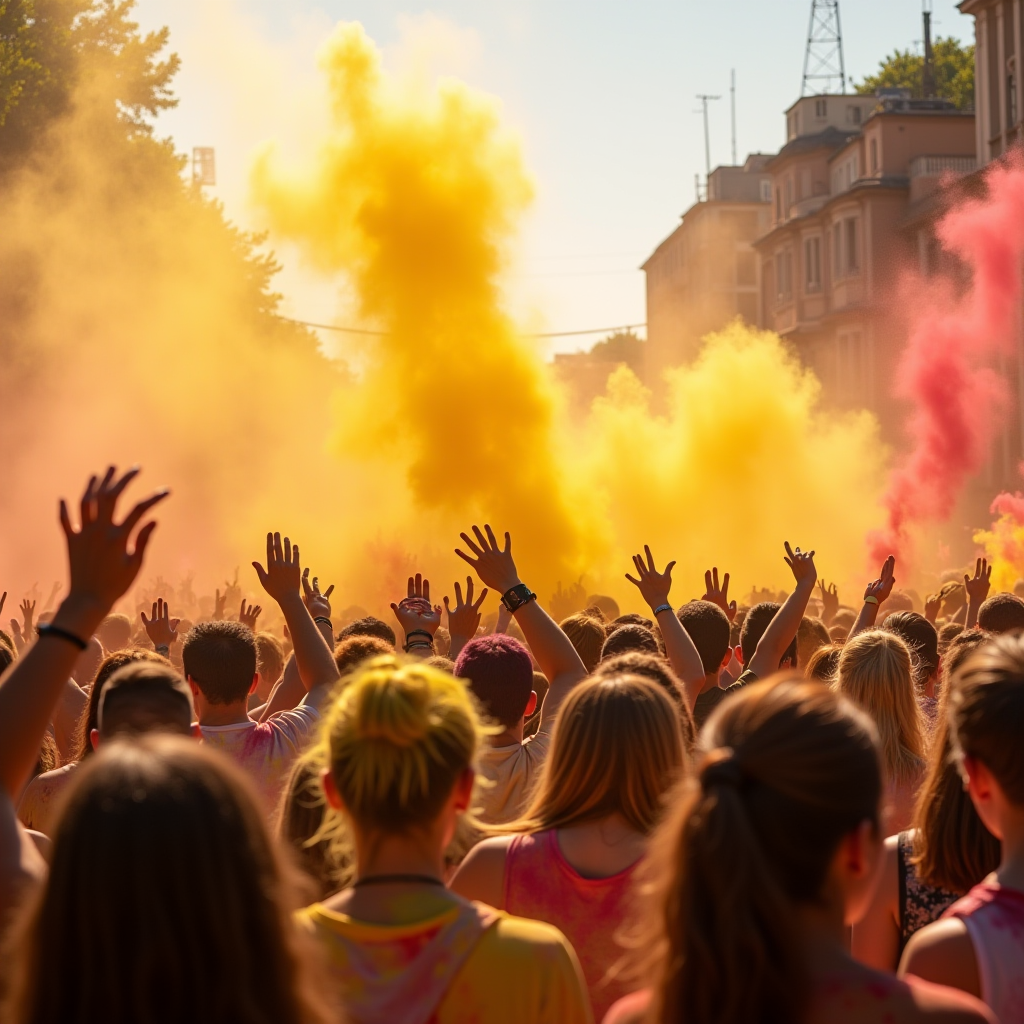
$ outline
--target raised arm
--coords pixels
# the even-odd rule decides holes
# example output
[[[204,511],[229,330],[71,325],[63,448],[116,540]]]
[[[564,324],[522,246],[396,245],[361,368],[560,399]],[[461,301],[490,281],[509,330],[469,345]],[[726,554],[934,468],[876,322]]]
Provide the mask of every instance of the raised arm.
[[[815,552],[803,553],[799,547],[794,550],[787,541],[785,561],[795,576],[796,584],[793,592],[775,615],[759,642],[749,665],[744,666],[760,678],[766,678],[779,670],[781,660],[795,638],[817,579],[817,574],[813,559]]]
[[[645,545],[646,564],[642,555],[633,555],[633,561],[638,573],[638,579],[626,574],[626,578],[638,588],[643,598],[649,605],[661,631],[669,661],[673,669],[684,685],[688,706],[692,710],[705,679],[705,675],[699,654],[669,601],[672,583],[671,574],[675,561],[669,563],[663,573],[658,573],[649,546]]]
[[[541,727],[550,724],[562,702],[574,686],[587,676],[587,672],[569,638],[539,604],[534,593],[528,591],[520,580],[511,551],[510,535],[505,533],[504,547],[500,547],[490,526],[486,525],[483,533],[477,526],[473,527],[474,539],[464,532],[460,536],[473,555],[456,548],[456,554],[469,564],[483,583],[500,594],[505,605],[512,610],[540,668],[551,684],[542,708]]]
[[[409,578],[407,596],[397,604],[392,603],[391,607],[404,635],[403,650],[411,657],[421,659],[429,658],[435,654],[434,638],[441,621],[441,607],[430,603],[430,583],[420,574]]]
[[[258,562],[252,563],[264,589],[280,606],[291,636],[296,663],[301,681],[307,692],[318,691],[319,696],[323,691],[319,688],[330,686],[340,677],[331,651],[303,601],[300,590],[301,580],[301,565],[298,545],[292,545],[288,536],[282,540],[280,533],[267,534],[267,569]]]
[[[990,592],[992,568],[985,558],[978,558],[976,565],[976,570],[973,579],[967,575],[964,576],[964,584],[968,597],[967,612],[965,624],[965,629],[969,630],[976,627],[980,608]]]
[[[60,604],[51,623],[39,628],[39,636],[0,681],[0,781],[9,799],[15,803],[37,759],[39,747],[56,704],[78,657],[103,619],[136,579],[156,521],[145,522],[131,543],[132,534],[146,512],[170,493],[164,489],[137,503],[121,523],[114,522],[117,501],[139,470],[134,468],[118,479],[115,467],[110,467],[102,479],[93,476],[80,502],[80,528],[74,529],[65,501],[60,501],[60,520],[67,542],[70,582],[68,595]]]
[[[444,596],[444,604],[448,617],[448,627],[451,637],[451,644],[448,657],[455,661],[463,648],[476,634],[481,622],[481,607],[489,592],[485,587],[474,604],[474,586],[472,578],[467,576],[465,602],[459,582],[455,582],[456,607],[452,610],[448,597]]]
[[[309,581],[309,568],[305,568],[302,575],[303,602],[332,652],[336,644],[333,628],[330,599],[334,589],[334,584],[330,585],[324,593],[320,592],[318,577],[314,576],[311,585]]]
[[[890,554],[885,561],[881,570],[880,577],[868,585],[865,591],[863,606],[849,634],[850,639],[864,631],[873,628],[876,622],[880,604],[890,596],[895,582],[894,572],[895,562],[895,557]]]

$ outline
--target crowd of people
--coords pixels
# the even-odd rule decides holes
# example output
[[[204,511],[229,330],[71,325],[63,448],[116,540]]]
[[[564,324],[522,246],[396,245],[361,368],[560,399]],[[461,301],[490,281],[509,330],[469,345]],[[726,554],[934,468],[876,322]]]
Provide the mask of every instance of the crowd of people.
[[[784,545],[793,588],[744,606],[729,598],[730,575],[708,570],[702,599],[673,604],[673,570],[645,547],[627,575],[647,611],[623,614],[614,600],[576,590],[555,594],[556,622],[518,572],[510,535],[472,526],[455,550],[473,572],[440,606],[417,575],[387,622],[368,614],[337,614],[290,538],[268,533],[265,560],[252,563],[268,610],[243,600],[237,581],[206,601],[162,592],[130,616],[113,610],[137,583],[164,490],[117,514],[136,472],[111,469],[89,482],[75,515],[60,502],[70,572],[63,599],[50,609],[27,597],[0,636],[0,1016],[8,1024],[341,1024],[627,1024],[1024,1023],[1024,598],[994,593],[985,562],[926,598],[898,589],[892,557],[851,608],[818,575],[814,551]],[[487,593],[501,597],[498,614],[484,616]]]

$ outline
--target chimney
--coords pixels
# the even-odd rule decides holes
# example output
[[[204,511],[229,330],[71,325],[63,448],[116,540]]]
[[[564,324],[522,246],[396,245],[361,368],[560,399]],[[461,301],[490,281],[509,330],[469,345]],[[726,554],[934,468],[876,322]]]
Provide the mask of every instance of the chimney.
[[[928,99],[935,98],[935,86],[934,65],[931,34],[931,23],[932,13],[930,9],[930,3],[926,3],[923,15],[924,21],[924,62],[922,76],[922,84],[923,98]]]

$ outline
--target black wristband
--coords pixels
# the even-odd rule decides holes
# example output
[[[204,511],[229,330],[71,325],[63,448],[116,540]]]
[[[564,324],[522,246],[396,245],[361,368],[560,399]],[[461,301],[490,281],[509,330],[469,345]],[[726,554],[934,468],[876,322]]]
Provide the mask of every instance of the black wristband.
[[[501,600],[503,604],[510,613],[514,613],[521,607],[529,602],[537,599],[537,595],[533,592],[524,584],[518,584],[507,591],[502,595]]]
[[[418,635],[424,637],[431,643],[433,643],[434,635],[425,630],[416,629],[406,633],[406,644],[408,645],[410,637]]]
[[[328,617],[324,616],[316,616],[313,622],[325,624],[333,629],[333,624],[332,620]]]
[[[169,645],[164,644],[162,645],[155,645],[155,652],[160,655],[164,657],[169,659],[170,649]]]
[[[74,645],[81,651],[85,651],[89,646],[88,641],[84,641],[76,635],[57,626],[50,624],[44,624],[36,627],[37,634],[41,637],[51,636],[52,637],[62,639]]]

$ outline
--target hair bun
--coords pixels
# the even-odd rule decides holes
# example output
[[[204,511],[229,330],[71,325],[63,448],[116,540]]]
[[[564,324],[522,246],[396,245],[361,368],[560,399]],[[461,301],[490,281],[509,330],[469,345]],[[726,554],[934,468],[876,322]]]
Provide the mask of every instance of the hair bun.
[[[706,758],[700,774],[700,781],[703,789],[707,791],[716,787],[727,786],[738,788],[745,782],[745,775],[733,749],[726,747],[711,752]]]
[[[358,731],[364,739],[381,740],[399,747],[409,747],[423,740],[430,733],[432,724],[430,683],[410,673],[403,676],[372,680],[376,685],[363,686],[359,695]]]

